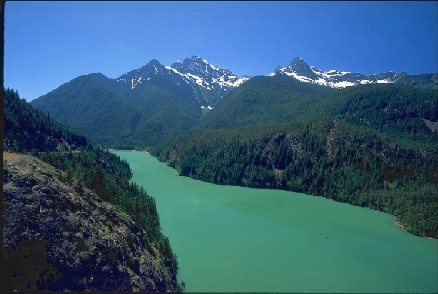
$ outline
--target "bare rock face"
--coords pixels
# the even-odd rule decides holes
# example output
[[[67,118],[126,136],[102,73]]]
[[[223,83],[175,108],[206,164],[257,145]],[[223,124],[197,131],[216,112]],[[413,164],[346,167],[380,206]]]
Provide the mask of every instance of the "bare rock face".
[[[10,290],[94,291],[175,291],[177,287],[176,275],[164,266],[164,261],[157,248],[146,239],[144,230],[138,226],[125,214],[86,190],[74,184],[66,183],[59,180],[60,171],[34,157],[21,156],[4,161],[3,168],[4,213],[3,250],[3,267],[11,278],[5,282]]]

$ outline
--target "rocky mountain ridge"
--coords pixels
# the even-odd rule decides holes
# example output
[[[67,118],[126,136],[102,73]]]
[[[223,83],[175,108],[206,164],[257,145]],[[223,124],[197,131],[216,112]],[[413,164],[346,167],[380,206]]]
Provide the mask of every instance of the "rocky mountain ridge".
[[[182,62],[178,61],[169,66],[163,65],[157,60],[153,59],[146,65],[138,69],[134,70],[122,75],[116,79],[117,86],[125,95],[131,90],[144,83],[152,82],[156,79],[164,76],[169,77],[179,86],[184,85],[189,86],[189,90],[199,104],[204,107],[215,106],[229,91],[238,86],[250,77],[238,77],[227,69],[220,69],[199,56],[193,56],[190,58],[185,58]]]
[[[202,58],[194,55],[190,58],[185,58],[182,62],[178,61],[169,66],[163,65],[156,59],[151,60],[147,65],[139,69],[133,70],[123,75],[116,79],[119,88],[126,90],[132,90],[139,85],[159,76],[170,76],[178,86],[185,84],[189,85],[191,92],[202,108],[213,107],[233,89],[252,77],[248,76],[237,77],[230,70],[219,68]],[[388,72],[370,75],[337,70],[324,71],[313,66],[309,66],[302,58],[296,57],[285,67],[279,67],[273,72],[266,75],[271,76],[278,73],[288,75],[302,82],[312,83],[335,88],[341,88],[363,84],[388,83],[394,83],[405,84],[427,88],[436,87],[438,80],[437,74],[410,75],[405,72]]]
[[[362,84],[389,83],[409,84],[427,88],[429,88],[433,85],[437,85],[438,78],[436,74],[409,75],[405,72],[396,73],[391,71],[383,73],[369,75],[336,70],[323,71],[313,66],[309,66],[302,58],[297,57],[292,60],[288,66],[284,67],[279,67],[273,72],[269,74],[271,76],[279,73],[294,77],[296,79],[303,82],[312,83],[327,86],[334,88],[343,88],[349,86],[354,86]]]
[[[262,77],[269,78],[274,75],[282,75],[297,83],[291,83],[296,88],[312,86],[326,89],[320,91],[330,91],[337,87],[345,87],[354,85],[367,86],[361,84],[388,83],[397,83],[422,88],[437,88],[437,74],[429,74],[413,76],[402,73],[388,73],[372,76],[368,76],[333,70],[326,72],[311,67],[300,58],[295,58],[287,68],[278,68],[274,73],[265,76],[245,77],[238,77],[228,70],[219,68],[199,56],[193,56],[167,66],[154,59],[139,69],[133,70],[115,79],[111,79],[101,74],[91,74],[79,77],[32,101],[31,105],[50,115],[54,119],[65,124],[73,126],[88,136],[93,143],[107,148],[124,149],[140,149],[158,144],[192,128],[214,112],[209,110],[221,106],[226,99],[243,86],[252,80]],[[271,94],[264,90],[264,96]],[[250,99],[252,104],[258,102]],[[263,83],[257,87],[264,87]],[[295,90],[291,88],[284,91]]]

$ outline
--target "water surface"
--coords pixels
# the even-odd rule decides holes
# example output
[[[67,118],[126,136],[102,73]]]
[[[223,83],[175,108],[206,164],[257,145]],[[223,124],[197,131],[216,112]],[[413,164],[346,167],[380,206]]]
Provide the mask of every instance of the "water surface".
[[[394,226],[395,217],[376,211],[335,202],[324,198],[291,192],[216,185],[178,176],[176,171],[144,152],[116,151],[117,155],[128,161],[133,170],[133,181],[145,187],[148,193],[155,197],[163,233],[168,236],[179,261],[179,281],[184,280],[187,292],[383,292],[437,292],[437,241],[414,236]]]

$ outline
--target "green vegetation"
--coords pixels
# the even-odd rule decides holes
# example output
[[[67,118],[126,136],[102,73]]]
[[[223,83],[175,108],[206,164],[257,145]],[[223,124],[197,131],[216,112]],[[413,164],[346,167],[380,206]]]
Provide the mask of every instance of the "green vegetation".
[[[421,88],[429,89],[433,89],[437,90],[438,88],[437,84],[438,80],[438,76],[435,72],[435,74],[429,74],[409,75],[405,75],[400,78],[396,83]]]
[[[436,153],[412,148],[407,144],[397,144],[387,139],[374,130],[350,125],[337,119],[320,119],[305,123],[270,126],[250,127],[216,130],[199,130],[185,134],[174,140],[151,149],[151,153],[178,170],[178,174],[213,183],[245,186],[249,187],[282,189],[322,196],[338,201],[391,213],[413,234],[438,237],[438,187],[438,171]]]
[[[299,82],[293,78],[279,74],[271,77],[260,76],[251,79],[233,91],[212,111],[200,119],[195,129],[212,128],[216,129],[258,125],[270,125],[312,120],[323,118],[337,118],[354,125],[373,128],[386,137],[396,141],[431,150],[435,147],[438,137],[437,133],[432,131],[424,121],[438,121],[438,99],[436,90],[416,88],[397,84],[378,84],[362,85],[335,90],[331,90],[326,87]]]
[[[4,126],[3,151],[10,151],[20,152],[29,151],[52,151],[65,150],[69,148],[76,149],[85,149],[90,148],[90,144],[87,138],[77,130],[66,126],[51,120],[49,114],[45,115],[41,111],[33,109],[24,99],[20,99],[17,92],[10,89],[3,90],[4,100]]]
[[[106,148],[121,149],[135,149],[157,144],[178,134],[190,128],[202,114],[199,105],[192,105],[188,90],[174,85],[174,80],[170,81],[164,77],[140,84],[132,90],[126,91],[117,88],[116,82],[101,74],[96,73],[79,77],[62,85],[53,91],[34,100],[30,104],[36,108],[50,114],[52,118],[62,123],[74,126],[82,131],[91,139],[93,144]]]
[[[183,85],[179,86],[164,77],[140,85],[123,97],[124,107],[103,98],[91,78],[106,83],[107,91],[114,91],[114,84],[104,81],[104,76],[87,76],[79,85],[72,82],[37,100],[34,104],[53,103],[52,108],[58,108],[71,100],[75,103],[96,103],[94,122],[89,124],[110,139],[98,141],[108,147],[149,148],[152,154],[179,170],[179,174],[214,183],[289,190],[327,197],[335,200],[380,210],[396,215],[399,222],[414,234],[437,237],[437,151],[438,134],[434,128],[438,118],[438,98],[436,90],[421,88],[437,77],[429,75],[419,76],[414,79],[407,77],[398,84],[370,84],[334,90],[326,87],[300,82],[286,75],[278,74],[272,76],[256,76],[229,93],[214,109],[203,114],[198,105],[194,106]],[[130,132],[118,132],[106,127],[116,120],[119,128],[129,128]],[[73,170],[65,175],[66,180],[81,177],[80,172]],[[85,186],[100,187],[97,181],[80,183]],[[124,206],[123,201],[112,195],[109,200]],[[142,114],[131,115],[126,106]],[[91,82],[93,91],[83,87]],[[101,178],[109,177],[103,168]],[[106,106],[106,115],[98,114]],[[112,187],[110,182],[106,182],[105,187]],[[97,131],[91,131],[96,138]]]
[[[191,104],[187,98],[187,93],[176,87],[169,81],[162,81],[157,79],[156,84],[147,83],[138,85],[135,89],[131,90],[126,96],[126,100],[129,101],[130,105],[140,112],[141,116],[133,130],[131,137],[126,142],[130,142],[131,146],[140,147],[144,147],[157,144],[189,129],[197,120],[202,115],[200,107]],[[119,140],[116,137],[115,141]]]
[[[322,94],[333,90],[327,87],[300,82],[289,76],[278,74],[274,76],[256,76],[247,81],[237,88],[232,91],[211,111],[207,115],[203,116],[195,126],[196,129],[209,128],[228,128],[255,125],[263,125],[285,123],[308,118],[308,114],[311,104],[319,101]]]
[[[101,74],[89,74],[91,75],[81,76],[61,86],[47,94],[31,102],[32,106],[45,112],[50,114],[51,118],[68,125],[73,125],[82,131],[91,138],[94,144],[102,144],[111,146],[117,138],[120,145],[125,145],[124,138],[130,135],[141,116],[140,112],[125,103],[123,97],[113,86],[110,79]]]
[[[326,101],[331,101],[331,107],[326,104],[319,108],[315,108],[315,111],[321,112],[325,109],[331,109],[331,113],[336,117],[354,125],[372,128],[390,139],[409,144],[413,147],[423,148],[431,151],[436,150],[436,144],[438,140],[437,133],[432,131],[426,124],[424,120],[437,122],[438,116],[438,98],[436,90],[428,90],[392,84],[378,84],[374,85],[362,85],[339,90],[325,97]]]
[[[18,92],[8,89],[4,91],[5,103],[5,128],[4,139],[7,143],[5,150],[23,153],[30,153],[62,171],[61,178],[64,182],[74,183],[81,187],[90,189],[103,200],[112,204],[128,214],[135,223],[146,231],[145,246],[156,246],[164,258],[165,264],[172,272],[176,273],[178,266],[176,255],[172,251],[168,238],[161,233],[159,219],[154,198],[148,195],[144,188],[130,182],[132,173],[127,162],[122,160],[117,156],[100,148],[95,148],[91,146],[84,136],[78,134],[74,131],[53,121],[40,112],[35,110],[23,100],[19,99]],[[102,224],[102,229],[109,235],[111,224]],[[57,152],[60,144],[66,148],[61,151]],[[40,138],[45,138],[42,142]]]

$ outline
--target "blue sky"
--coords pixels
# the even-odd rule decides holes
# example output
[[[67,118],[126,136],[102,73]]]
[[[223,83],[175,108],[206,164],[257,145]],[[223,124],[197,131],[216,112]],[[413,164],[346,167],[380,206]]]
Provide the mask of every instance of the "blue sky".
[[[287,66],[292,59],[298,56],[303,58],[307,63],[323,70],[335,69],[368,74],[390,71],[404,71],[410,74],[437,72],[437,2],[314,2],[310,1],[294,2],[200,2],[125,2],[81,2],[9,2],[5,3],[5,43],[4,70],[5,86],[18,90],[21,97],[30,101],[81,75],[100,72],[110,78],[116,78],[129,71],[141,67],[154,58],[166,66],[196,54],[221,68],[227,68],[239,76],[246,75],[252,76],[269,74],[278,66]]]

